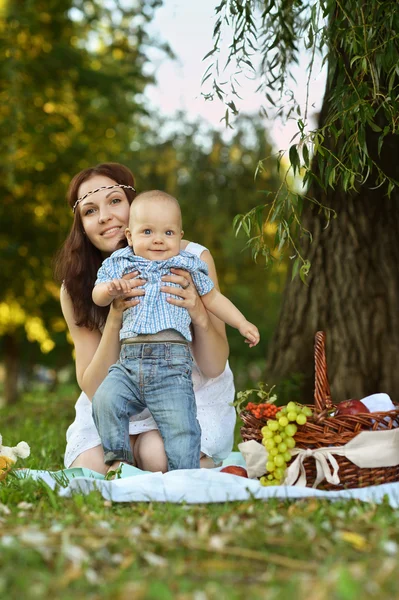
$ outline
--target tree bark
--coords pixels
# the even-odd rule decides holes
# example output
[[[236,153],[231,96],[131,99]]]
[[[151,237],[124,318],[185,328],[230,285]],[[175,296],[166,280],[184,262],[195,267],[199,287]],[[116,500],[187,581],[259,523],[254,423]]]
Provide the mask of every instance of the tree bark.
[[[287,378],[297,372],[304,376],[301,392],[301,400],[308,403],[313,401],[314,376],[313,355],[314,334],[319,330],[326,331],[327,363],[333,401],[337,402],[351,398],[360,398],[376,392],[387,392],[394,401],[399,402],[399,371],[396,362],[399,352],[399,195],[396,190],[388,200],[385,186],[372,190],[373,182],[369,181],[359,189],[359,194],[346,194],[341,190],[329,190],[326,195],[320,188],[311,190],[310,195],[337,211],[337,218],[332,221],[327,229],[323,229],[323,218],[315,211],[307,210],[304,216],[304,224],[313,234],[313,242],[304,250],[312,265],[306,286],[297,278],[293,282],[287,281],[278,326],[271,344],[267,364],[267,377],[270,382]],[[386,143],[381,160],[385,172],[399,180],[398,174],[399,136],[393,136]],[[372,147],[375,143],[375,136],[370,131],[369,142]],[[326,99],[321,114],[321,122],[326,109]]]
[[[4,353],[5,375],[4,393],[6,405],[16,404],[18,397],[18,371],[19,359],[18,344],[16,336],[12,334],[8,334],[4,336]]]

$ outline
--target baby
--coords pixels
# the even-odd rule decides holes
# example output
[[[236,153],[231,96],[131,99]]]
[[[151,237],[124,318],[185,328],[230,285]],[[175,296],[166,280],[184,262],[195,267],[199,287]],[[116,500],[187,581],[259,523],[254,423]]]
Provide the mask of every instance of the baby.
[[[126,296],[130,290],[129,281],[121,278],[128,272],[139,271],[141,279],[146,279],[145,295],[138,305],[124,311],[120,337],[122,344],[119,362],[111,367],[107,376],[93,397],[93,417],[103,444],[105,461],[113,469],[120,461],[133,462],[128,430],[130,417],[141,412],[148,407],[156,422],[164,442],[169,469],[199,468],[201,431],[196,416],[196,406],[191,376],[192,360],[188,343],[191,339],[189,312],[185,308],[168,303],[160,288],[169,284],[172,293],[177,284],[161,281],[162,276],[169,274],[171,268],[185,269],[189,272],[205,307],[221,320],[239,330],[251,347],[259,343],[259,332],[230,301],[217,290],[208,275],[207,265],[196,256],[179,249],[183,234],[180,206],[175,198],[158,190],[139,194],[131,205],[129,223],[126,233],[128,246],[115,252],[102,263],[93,292],[93,301],[100,306],[109,305],[117,296]]]

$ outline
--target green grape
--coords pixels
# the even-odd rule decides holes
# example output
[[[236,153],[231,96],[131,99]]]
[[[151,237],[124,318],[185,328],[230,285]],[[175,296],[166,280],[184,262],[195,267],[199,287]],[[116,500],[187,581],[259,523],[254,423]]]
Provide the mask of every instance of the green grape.
[[[288,463],[292,458],[292,457],[291,453],[287,450],[288,451],[284,452],[283,456],[284,460]],[[291,439],[293,439],[292,437]]]
[[[295,411],[289,411],[287,415],[288,421],[296,421],[297,417],[297,412]]]
[[[269,484],[269,483],[266,478],[267,477],[263,476],[260,478],[260,482],[262,486],[265,486]]]
[[[297,424],[302,425],[304,425],[307,421],[307,417],[303,414],[298,414],[297,418],[296,419]]]
[[[279,450],[276,447],[272,448],[269,452],[269,454],[273,457],[277,455],[278,453],[279,455]]]
[[[275,443],[273,439],[267,439],[264,445],[267,450],[270,451],[275,447]]]
[[[274,436],[273,439],[276,444],[278,444],[283,441],[282,440],[281,435],[278,434]]]
[[[307,417],[311,417],[313,413],[311,408],[306,406],[305,405],[302,409],[302,413]]]
[[[280,411],[276,413],[275,418],[276,420],[280,420],[278,419],[283,416],[281,411]]]
[[[266,470],[269,472],[273,472],[276,467],[274,461],[267,461],[266,466]]]
[[[274,457],[274,464],[278,467],[286,466],[284,465],[286,464],[283,457],[279,453],[278,455]]]
[[[281,437],[283,441],[284,441],[287,436],[286,435],[285,431],[281,431],[280,434]]]
[[[296,442],[294,438],[292,437],[287,436],[285,440],[285,445],[286,443],[287,448],[291,449],[295,447],[296,446]]]
[[[287,423],[289,422],[287,417],[285,416],[283,416],[278,419],[278,422],[281,427],[284,427],[289,424]]]
[[[266,442],[268,441],[264,438],[262,438],[261,443],[265,448],[266,446]]]
[[[264,439],[270,439],[272,438],[274,434],[269,428],[265,426],[265,427],[262,428],[261,431],[262,434]]]
[[[282,467],[277,467],[274,472],[274,475],[275,479],[279,479],[280,480],[284,478],[285,473],[285,469],[281,468]]]
[[[280,412],[281,412],[283,416],[287,414],[287,409],[285,405],[284,407],[282,407]]]
[[[267,425],[270,430],[271,431],[273,432],[278,430],[279,427],[277,421],[273,420],[274,421],[268,421]]]
[[[295,411],[296,413],[297,407],[297,406],[295,402],[292,401],[288,403],[286,407],[288,412],[293,411]]]
[[[267,479],[269,480],[273,480],[274,478],[273,474],[269,474],[268,476],[267,474]]]
[[[284,454],[285,453],[287,449],[287,445],[283,442],[282,442],[278,444],[278,451],[282,454]]]
[[[293,423],[291,423],[285,427],[285,433],[288,435],[286,436],[292,437],[296,434],[297,430],[297,425]]]

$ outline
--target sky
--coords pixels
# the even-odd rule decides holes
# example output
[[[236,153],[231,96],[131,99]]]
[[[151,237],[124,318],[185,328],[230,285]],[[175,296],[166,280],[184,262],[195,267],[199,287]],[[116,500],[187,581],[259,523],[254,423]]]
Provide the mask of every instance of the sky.
[[[164,0],[163,6],[157,10],[155,18],[150,27],[150,33],[160,40],[169,43],[177,59],[172,61],[157,51],[151,55],[151,65],[158,84],[147,87],[146,96],[150,104],[164,116],[172,116],[181,109],[192,119],[200,117],[215,127],[225,130],[225,124],[220,122],[226,112],[223,103],[218,100],[206,101],[200,92],[207,90],[201,87],[201,80],[209,62],[203,62],[203,58],[213,47],[212,33],[215,22],[214,10],[218,0]],[[264,100],[262,95],[254,91],[258,83],[242,77],[241,82],[241,94],[244,100],[234,100],[241,112],[253,114],[258,112]],[[284,124],[278,121],[271,122],[266,124],[268,130],[277,150],[289,148],[291,137],[298,131],[295,120],[291,120]],[[310,115],[316,114],[321,105],[324,89],[325,75],[320,69],[320,63],[316,63],[311,80],[309,97]],[[301,56],[300,65],[294,73],[298,85],[293,88],[298,101],[304,106],[306,97],[306,85],[307,79],[306,68],[307,56]],[[227,53],[227,41],[223,46]]]

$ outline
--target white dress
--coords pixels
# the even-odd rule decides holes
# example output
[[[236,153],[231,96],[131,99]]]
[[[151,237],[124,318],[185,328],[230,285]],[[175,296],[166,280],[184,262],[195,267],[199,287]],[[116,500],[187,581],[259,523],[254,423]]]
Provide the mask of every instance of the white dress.
[[[197,417],[202,431],[201,446],[201,451],[206,455],[212,458],[217,465],[232,451],[234,430],[236,420],[235,409],[230,405],[234,399],[235,392],[232,372],[227,362],[224,372],[219,377],[210,379],[204,377],[194,362],[193,369],[193,383],[197,407]],[[81,453],[102,444],[92,417],[92,404],[83,391],[75,404],[76,415],[75,419],[68,429],[66,435],[67,443],[64,462],[67,469]],[[131,418],[129,426],[129,434],[135,435],[158,428],[148,409],[141,413]],[[199,257],[206,248],[190,241],[185,250]]]

